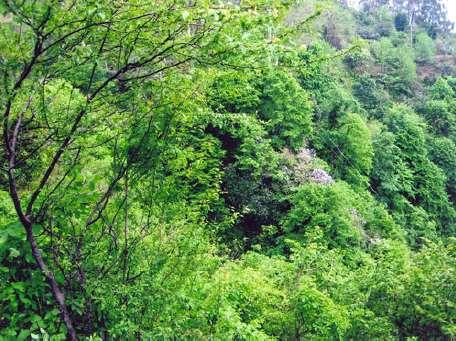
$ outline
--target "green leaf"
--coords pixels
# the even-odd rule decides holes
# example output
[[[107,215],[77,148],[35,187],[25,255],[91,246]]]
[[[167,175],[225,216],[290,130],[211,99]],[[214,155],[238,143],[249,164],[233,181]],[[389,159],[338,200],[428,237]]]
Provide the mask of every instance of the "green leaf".
[[[27,339],[27,337],[31,335],[30,331],[28,330],[22,330],[17,337],[16,341],[22,341]]]
[[[15,258],[20,256],[20,251],[14,248],[9,248],[10,253],[9,256],[11,258]]]

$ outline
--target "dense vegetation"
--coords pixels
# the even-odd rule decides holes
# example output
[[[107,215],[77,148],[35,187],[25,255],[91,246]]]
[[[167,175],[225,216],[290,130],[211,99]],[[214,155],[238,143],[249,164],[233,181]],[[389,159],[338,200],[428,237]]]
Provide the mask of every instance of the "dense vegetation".
[[[274,0],[215,1],[210,0],[110,1],[0,0],[0,106],[2,139],[0,185],[0,339],[42,339],[149,339],[280,340],[335,339],[385,340],[394,339],[450,340],[456,338],[456,65],[456,43],[444,8],[439,0],[362,1],[358,11],[341,2],[303,0],[297,3]]]

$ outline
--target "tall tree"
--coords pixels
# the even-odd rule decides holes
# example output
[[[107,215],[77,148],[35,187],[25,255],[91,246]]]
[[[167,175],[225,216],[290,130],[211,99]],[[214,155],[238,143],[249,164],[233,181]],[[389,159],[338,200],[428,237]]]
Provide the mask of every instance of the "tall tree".
[[[67,256],[80,286],[84,288],[86,275],[82,264],[83,250],[88,239],[102,222],[106,224],[104,213],[112,202],[116,202],[119,210],[125,210],[124,233],[124,248],[119,265],[123,270],[125,282],[131,281],[127,271],[130,223],[127,219],[130,193],[130,184],[133,180],[132,169],[139,166],[150,170],[160,151],[160,145],[168,134],[174,111],[163,104],[167,80],[178,70],[181,75],[188,74],[191,65],[234,64],[226,55],[243,44],[242,32],[264,26],[254,24],[261,17],[262,6],[255,6],[255,13],[248,2],[242,10],[230,4],[217,4],[212,1],[203,1],[197,4],[184,0],[149,3],[134,0],[125,2],[97,1],[82,2],[70,1],[29,1],[1,0],[0,9],[4,15],[1,33],[2,48],[0,59],[1,91],[0,108],[2,115],[2,166],[6,174],[6,183],[18,218],[25,232],[34,260],[50,287],[71,340],[77,339],[77,331],[66,301],[64,291],[53,269],[59,267],[63,276],[69,276],[59,264],[59,251],[52,258],[39,244],[34,231],[37,226],[42,226],[51,239],[55,232],[53,226],[58,215],[56,211],[63,205],[63,187],[68,191],[92,151],[111,145],[111,156],[105,159],[111,170],[100,176],[105,180],[97,184],[92,183],[94,194],[89,198],[81,195],[80,207],[75,201],[73,205],[83,217],[76,223],[69,218],[61,221],[60,232],[73,225],[73,232],[67,235],[61,233],[61,240],[66,242]],[[246,26],[240,30],[231,30],[231,24],[238,25],[242,22]],[[136,132],[134,138],[129,139],[130,129]],[[106,226],[98,232],[106,236]],[[248,56],[252,57],[256,54],[252,48]]]
[[[364,11],[372,11],[378,9],[379,7],[388,5],[391,2],[388,0],[360,0],[359,3],[359,4]]]
[[[445,4],[443,0],[393,0],[392,6],[396,13],[406,13],[409,20],[409,28],[412,40],[413,36],[414,25],[419,24],[424,26],[430,35],[434,37],[438,34],[448,34],[452,29],[454,25],[448,18],[448,12]]]

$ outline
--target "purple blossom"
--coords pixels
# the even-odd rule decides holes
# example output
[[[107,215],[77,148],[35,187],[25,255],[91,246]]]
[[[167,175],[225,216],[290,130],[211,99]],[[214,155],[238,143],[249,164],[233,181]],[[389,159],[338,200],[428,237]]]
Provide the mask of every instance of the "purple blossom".
[[[325,171],[322,169],[314,169],[311,174],[311,178],[314,182],[322,184],[332,184],[334,181],[332,177]]]

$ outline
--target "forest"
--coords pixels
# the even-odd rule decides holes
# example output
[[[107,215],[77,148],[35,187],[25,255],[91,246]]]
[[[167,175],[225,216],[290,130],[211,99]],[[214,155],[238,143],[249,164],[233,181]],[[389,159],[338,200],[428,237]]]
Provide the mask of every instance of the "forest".
[[[0,0],[0,340],[456,340],[456,35],[444,0],[327,0]]]

